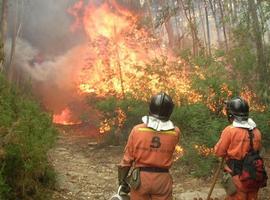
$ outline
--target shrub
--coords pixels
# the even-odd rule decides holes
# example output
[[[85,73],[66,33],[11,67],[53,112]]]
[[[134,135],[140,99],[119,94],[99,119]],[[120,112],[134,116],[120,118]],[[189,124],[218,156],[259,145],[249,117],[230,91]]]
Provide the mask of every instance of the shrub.
[[[56,139],[57,131],[52,125],[51,118],[48,114],[42,112],[38,104],[26,97],[22,97],[5,82],[3,77],[0,75],[0,128],[1,132],[0,139],[0,147],[3,151],[2,161],[0,164],[1,173],[0,174],[0,183],[1,187],[0,194],[0,199],[48,199],[49,192],[43,192],[54,185],[54,178],[52,170],[47,159],[47,153],[54,143]]]
[[[189,173],[197,177],[207,177],[211,173],[218,161],[216,157],[213,154],[213,148],[218,140],[223,129],[229,124],[226,117],[223,115],[217,115],[213,112],[203,103],[197,103],[193,104],[183,104],[180,106],[176,106],[170,119],[181,129],[180,145],[184,148],[184,156],[177,161],[176,165],[186,168]],[[96,104],[98,109],[102,111],[106,117],[112,119],[117,117],[117,112],[114,111],[118,108],[121,108],[125,114],[126,118],[122,126],[119,128],[117,123],[111,124],[112,128],[106,135],[106,140],[107,144],[114,144],[119,139],[115,131],[120,130],[120,139],[122,144],[126,141],[132,127],[136,124],[141,123],[141,117],[148,114],[148,104],[145,102],[136,100],[131,97],[127,97],[126,99],[118,99],[113,97],[109,97],[100,101]],[[251,117],[256,121],[263,134],[264,144],[269,146],[270,129],[269,124],[270,113],[268,112],[254,113],[256,112],[251,113]]]
[[[145,102],[138,100],[132,98],[131,96],[127,95],[125,99],[118,99],[115,97],[110,97],[96,101],[95,105],[97,109],[101,111],[103,115],[103,120],[108,119],[110,129],[111,130],[107,131],[105,140],[107,144],[119,144],[125,142],[127,139],[130,131],[135,124],[141,123],[141,116],[148,113],[148,106]],[[122,112],[125,116],[120,116]],[[121,113],[118,113],[120,109]],[[94,97],[92,97],[92,102]],[[124,119],[120,118],[123,117]]]
[[[0,200],[4,200],[4,196],[5,198],[8,194],[10,190],[10,188],[6,183],[5,177],[3,175],[3,165],[2,168],[0,172]]]
[[[268,107],[265,112],[251,112],[250,115],[253,120],[254,120],[257,125],[257,126],[260,130],[262,134],[262,137],[263,145],[265,148],[269,148],[270,144],[270,111]]]
[[[196,103],[198,104],[185,105],[175,108],[172,117],[172,121],[174,121],[181,131],[180,144],[184,148],[184,153],[183,157],[178,160],[175,164],[186,168],[189,173],[197,177],[207,177],[213,168],[217,160],[212,153],[212,149],[218,140],[221,132],[227,124],[227,120],[223,117],[218,117],[207,108],[207,106],[201,103]],[[201,152],[195,147],[202,147],[205,151]]]

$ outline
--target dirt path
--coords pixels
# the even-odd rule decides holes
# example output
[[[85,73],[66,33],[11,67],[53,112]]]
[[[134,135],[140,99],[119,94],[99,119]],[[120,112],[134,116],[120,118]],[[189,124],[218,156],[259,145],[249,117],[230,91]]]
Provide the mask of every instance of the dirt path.
[[[115,193],[117,186],[117,164],[120,161],[123,151],[122,147],[110,146],[102,147],[95,142],[94,140],[84,136],[73,136],[69,133],[64,133],[59,136],[57,144],[54,149],[50,153],[50,158],[58,174],[57,179],[58,184],[57,189],[54,193],[53,200],[107,200]],[[201,197],[205,200],[211,183],[211,179],[208,181],[195,179],[184,175],[180,168],[172,167],[171,172],[174,179],[174,198],[177,200],[192,200]],[[224,199],[224,191],[219,184],[217,185],[213,193],[214,199]],[[261,200],[270,200],[270,189],[266,188],[261,193]]]

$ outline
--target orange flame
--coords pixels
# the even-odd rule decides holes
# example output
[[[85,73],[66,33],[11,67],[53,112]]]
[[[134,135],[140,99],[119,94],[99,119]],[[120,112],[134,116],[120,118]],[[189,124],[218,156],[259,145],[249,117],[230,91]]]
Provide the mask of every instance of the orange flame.
[[[157,92],[161,90],[169,92],[173,88],[176,94],[175,98],[176,102],[184,96],[190,96],[190,100],[198,99],[198,95],[191,91],[190,83],[186,69],[186,64],[181,60],[175,58],[168,53],[166,49],[160,47],[157,40],[143,28],[138,26],[138,17],[129,11],[121,7],[113,0],[98,6],[93,4],[83,5],[81,0],[73,6],[69,11],[75,18],[75,26],[81,25],[89,41],[86,51],[88,55],[86,59],[78,81],[78,93],[82,95],[92,93],[98,96],[104,96],[113,95],[118,97],[122,97],[127,93],[133,94],[134,98],[145,100],[149,98],[148,94]],[[160,58],[160,63],[164,66],[151,66],[156,64],[149,61]],[[156,73],[151,73],[151,68],[155,68]],[[156,70],[161,67],[164,69],[160,71]]]
[[[119,16],[111,12],[109,6],[106,4],[104,4],[98,8],[88,7],[85,9],[84,22],[84,27],[87,34],[90,39],[97,39],[101,36],[105,37],[106,38],[111,39],[118,35],[125,29],[129,27],[130,23],[130,22]]]
[[[199,155],[204,156],[206,157],[210,155],[214,155],[214,148],[210,148],[204,145],[201,145],[197,144],[195,145],[194,146],[194,147],[197,151]]]
[[[79,124],[82,122],[78,121],[73,121],[72,118],[72,114],[69,108],[65,108],[60,114],[54,114],[53,117],[53,123],[57,124],[68,125],[72,125]]]
[[[179,146],[181,145],[176,145],[175,150],[173,155],[174,159],[174,161],[176,161],[180,158],[183,157],[184,153],[184,151],[183,147]]]
[[[75,21],[73,27],[80,28],[84,31],[89,43],[81,46],[80,51],[76,51],[76,57],[82,59],[76,63],[80,66],[80,75],[77,81],[77,88],[80,95],[94,94],[100,97],[113,95],[120,98],[125,96],[126,93],[131,94],[134,98],[142,100],[149,100],[149,95],[160,91],[164,91],[172,94],[175,102],[180,103],[182,99],[188,99],[188,103],[192,103],[202,101],[202,96],[192,90],[190,76],[190,68],[183,60],[174,57],[164,49],[160,47],[158,40],[151,35],[147,30],[138,26],[138,17],[129,11],[122,8],[113,0],[98,6],[90,3],[86,6],[83,0],[79,0],[73,7],[69,9],[69,13],[75,17]],[[208,96],[205,102],[211,111],[216,111],[222,107],[223,103],[216,99],[216,95],[214,91],[210,91]],[[109,132],[111,125],[115,123],[115,119],[107,120],[101,123],[100,133]],[[231,96],[232,92],[226,84],[222,84],[221,90],[222,96]],[[195,66],[195,72],[202,80],[207,77],[200,71],[198,66]],[[82,55],[83,51],[87,56]]]

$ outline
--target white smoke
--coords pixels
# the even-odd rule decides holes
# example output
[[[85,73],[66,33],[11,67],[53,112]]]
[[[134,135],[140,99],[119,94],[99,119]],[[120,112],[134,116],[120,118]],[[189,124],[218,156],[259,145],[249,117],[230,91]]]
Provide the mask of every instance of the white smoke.
[[[80,0],[10,0],[9,3],[8,33],[10,38],[14,32],[14,16],[18,17],[18,24],[20,24],[21,30],[16,40],[16,46],[11,65],[15,72],[27,80],[31,79],[33,93],[39,97],[42,103],[47,109],[56,113],[60,112],[68,106],[73,105],[77,105],[81,102],[83,97],[78,94],[78,83],[81,69],[84,67],[86,58],[89,52],[84,52],[88,49],[86,46],[87,44],[83,29],[72,32],[70,30],[75,19],[68,13],[68,9]],[[11,39],[9,39],[5,45],[6,59],[9,64],[11,48]],[[88,0],[83,0],[87,4]],[[96,2],[95,0],[90,1]]]
[[[28,73],[27,74],[34,80],[37,81],[50,81],[55,83],[61,87],[61,82],[67,79],[70,83],[70,74],[75,73],[80,66],[76,65],[83,62],[78,61],[84,58],[75,56],[79,54],[75,52],[80,51],[81,46],[74,47],[70,49],[66,52],[61,55],[53,57],[45,57],[38,60],[37,58],[40,52],[38,49],[33,47],[30,43],[25,40],[18,38],[16,44],[16,48],[14,56],[12,65],[17,67]],[[9,53],[10,49],[7,50]],[[8,47],[10,42],[8,42]],[[65,86],[66,88],[66,83]]]

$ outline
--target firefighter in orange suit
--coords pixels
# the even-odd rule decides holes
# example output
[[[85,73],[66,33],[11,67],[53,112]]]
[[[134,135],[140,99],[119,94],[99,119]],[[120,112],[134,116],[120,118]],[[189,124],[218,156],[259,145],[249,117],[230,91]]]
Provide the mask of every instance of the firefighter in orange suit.
[[[261,150],[261,135],[260,131],[256,128],[256,124],[249,116],[249,105],[245,100],[240,97],[236,97],[229,100],[226,104],[226,110],[228,119],[231,124],[224,129],[218,142],[215,146],[215,153],[217,156],[225,158],[226,164],[224,170],[225,175],[230,181],[226,183],[227,193],[226,200],[257,200],[258,193],[258,189],[251,190],[247,190],[241,183],[239,179],[239,175],[241,166],[239,168],[239,163],[244,157],[248,151],[250,147],[250,142],[249,138],[248,129],[252,131],[254,135],[253,138],[253,146],[255,150]]]
[[[173,161],[173,155],[175,148],[179,141],[179,137],[180,131],[169,119],[174,108],[174,104],[170,96],[162,92],[152,97],[149,107],[149,115],[142,118],[142,123],[138,125],[134,126],[129,136],[127,144],[125,148],[124,155],[118,169],[118,173],[119,185],[123,185],[127,193],[129,188],[126,179],[126,178],[131,167],[139,170],[139,177],[140,183],[138,188],[131,188],[130,196],[131,200],[172,200],[172,186],[173,182],[169,170]]]

